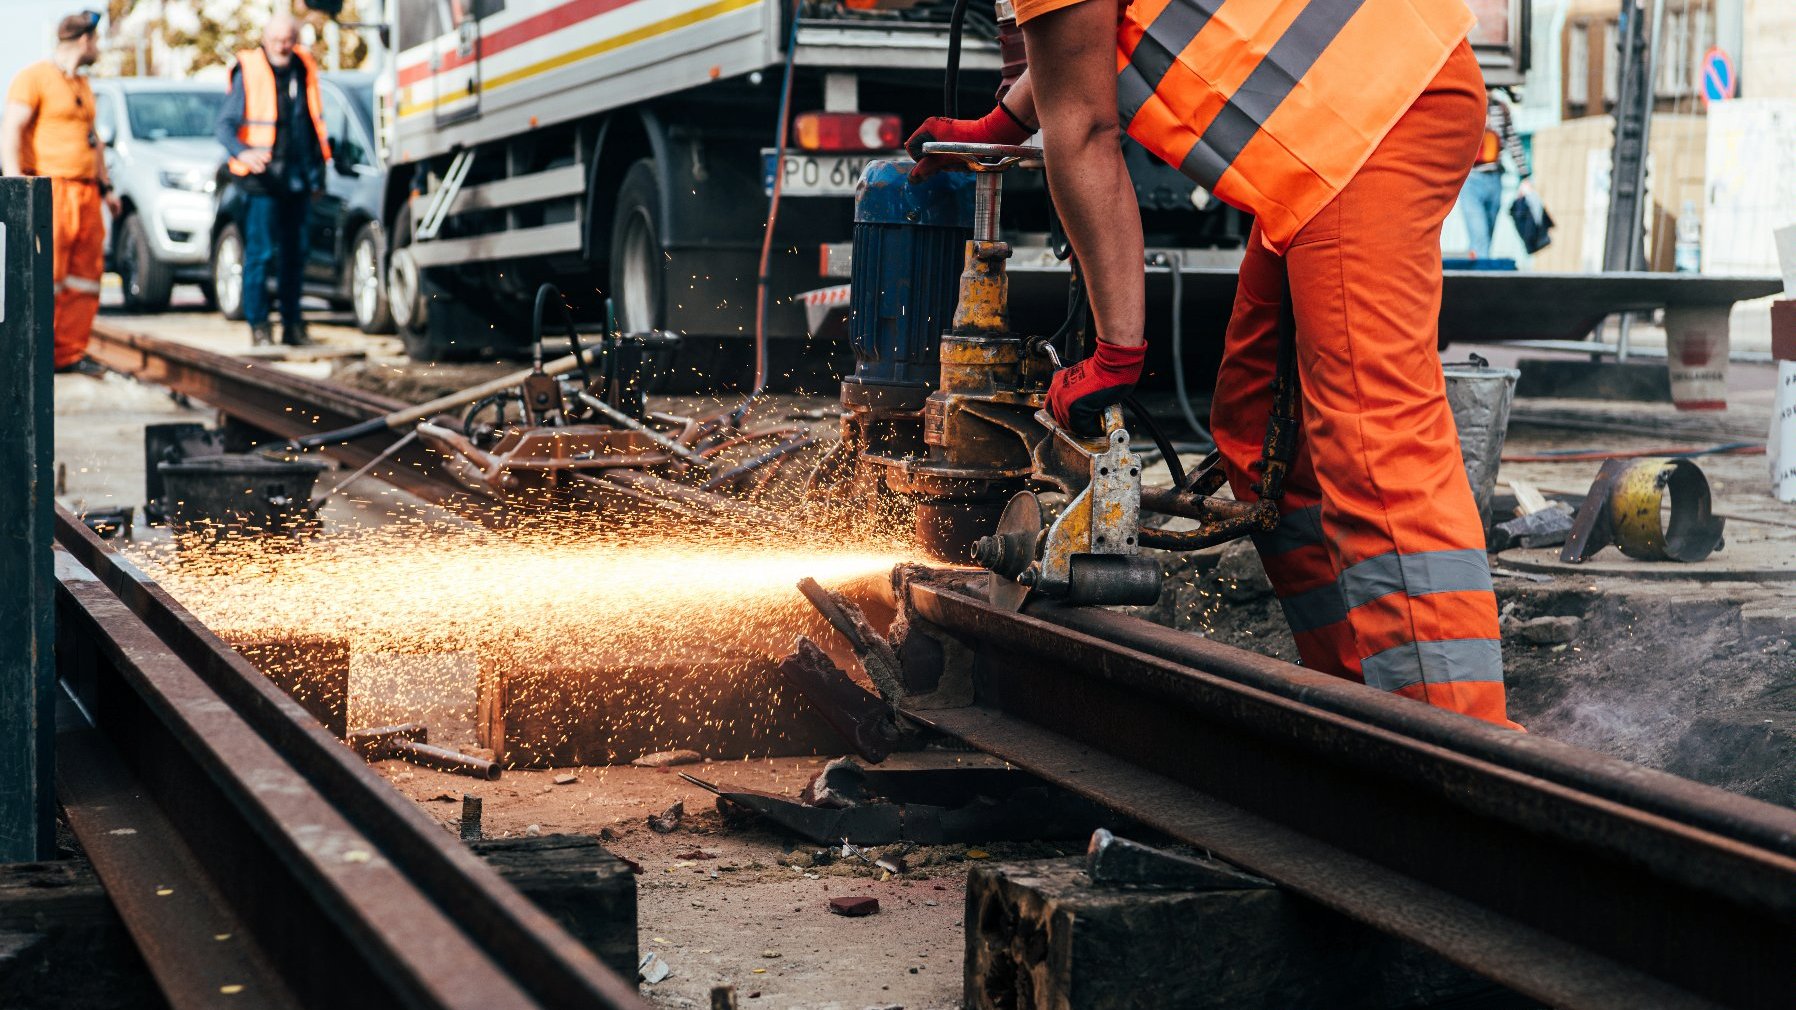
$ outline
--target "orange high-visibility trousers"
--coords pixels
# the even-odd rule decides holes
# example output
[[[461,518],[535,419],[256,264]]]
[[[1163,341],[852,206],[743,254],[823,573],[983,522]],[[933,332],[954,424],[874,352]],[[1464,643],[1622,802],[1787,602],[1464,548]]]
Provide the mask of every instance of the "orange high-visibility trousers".
[[[1480,522],[1463,464],[1436,346],[1442,279],[1439,234],[1473,160],[1484,129],[1486,101],[1482,78],[1469,44],[1463,43],[1340,194],[1297,234],[1283,258],[1266,250],[1256,225],[1243,263],[1211,417],[1235,495],[1250,501],[1270,406],[1281,310],[1288,293],[1296,320],[1302,432],[1276,532],[1254,538],[1307,666],[1507,727],[1497,612]]]
[[[52,179],[53,216],[54,363],[57,368],[68,366],[85,356],[99,305],[104,257],[104,226],[101,213],[101,196],[97,184],[80,180]]]

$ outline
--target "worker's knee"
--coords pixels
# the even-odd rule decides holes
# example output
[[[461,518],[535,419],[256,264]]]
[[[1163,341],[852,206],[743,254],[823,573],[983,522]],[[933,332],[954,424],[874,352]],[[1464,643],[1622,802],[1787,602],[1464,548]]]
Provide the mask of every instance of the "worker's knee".
[[[1069,157],[1081,160],[1101,152],[1117,152],[1120,148],[1121,132],[1112,107],[1105,116],[1105,109],[1082,109],[1070,110],[1075,114],[1044,117],[1044,137],[1052,156]]]

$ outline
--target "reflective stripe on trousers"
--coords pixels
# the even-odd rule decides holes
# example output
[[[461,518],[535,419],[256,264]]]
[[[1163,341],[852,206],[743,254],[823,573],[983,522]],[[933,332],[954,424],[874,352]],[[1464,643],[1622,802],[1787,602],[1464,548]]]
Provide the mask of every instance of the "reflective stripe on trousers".
[[[53,222],[54,364],[61,368],[85,357],[98,307],[104,256],[104,228],[99,187],[90,181],[52,179]]]
[[[1298,234],[1285,256],[1273,255],[1255,236],[1247,246],[1211,419],[1237,497],[1250,499],[1270,401],[1281,305],[1290,298],[1297,318],[1302,430],[1277,529],[1254,538],[1307,666],[1507,726],[1495,601],[1479,518],[1473,505],[1435,347],[1441,281],[1438,236],[1482,132],[1483,91],[1474,56],[1464,45],[1340,195]]]

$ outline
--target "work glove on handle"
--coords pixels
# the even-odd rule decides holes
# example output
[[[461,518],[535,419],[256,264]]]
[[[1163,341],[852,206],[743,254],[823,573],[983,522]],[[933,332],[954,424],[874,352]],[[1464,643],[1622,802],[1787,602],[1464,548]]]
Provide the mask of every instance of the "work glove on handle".
[[[1119,403],[1131,393],[1140,376],[1147,346],[1124,347],[1099,339],[1093,356],[1058,371],[1052,376],[1048,393],[1048,408],[1058,424],[1082,439],[1104,434],[1102,417],[1106,409]]]
[[[909,175],[912,182],[928,178],[952,164],[952,160],[939,156],[924,157],[922,146],[930,142],[960,142],[1015,145],[1023,144],[1033,133],[1017,123],[1002,107],[994,107],[988,114],[977,120],[955,119],[940,116],[927,119],[906,141],[905,149],[916,162]]]

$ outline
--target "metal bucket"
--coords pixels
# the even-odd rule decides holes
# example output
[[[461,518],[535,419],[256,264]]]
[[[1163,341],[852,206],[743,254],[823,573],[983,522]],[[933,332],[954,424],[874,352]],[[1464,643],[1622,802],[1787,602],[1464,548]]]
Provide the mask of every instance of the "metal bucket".
[[[1447,396],[1457,427],[1466,471],[1484,525],[1488,528],[1491,517],[1490,501],[1493,493],[1519,370],[1489,367],[1482,359],[1475,358],[1470,362],[1443,365]]]
[[[156,467],[165,491],[160,508],[178,532],[210,531],[219,538],[233,534],[293,534],[315,526],[317,519],[311,500],[315,480],[327,465],[313,459],[274,459],[252,454],[220,454],[159,463]]]

